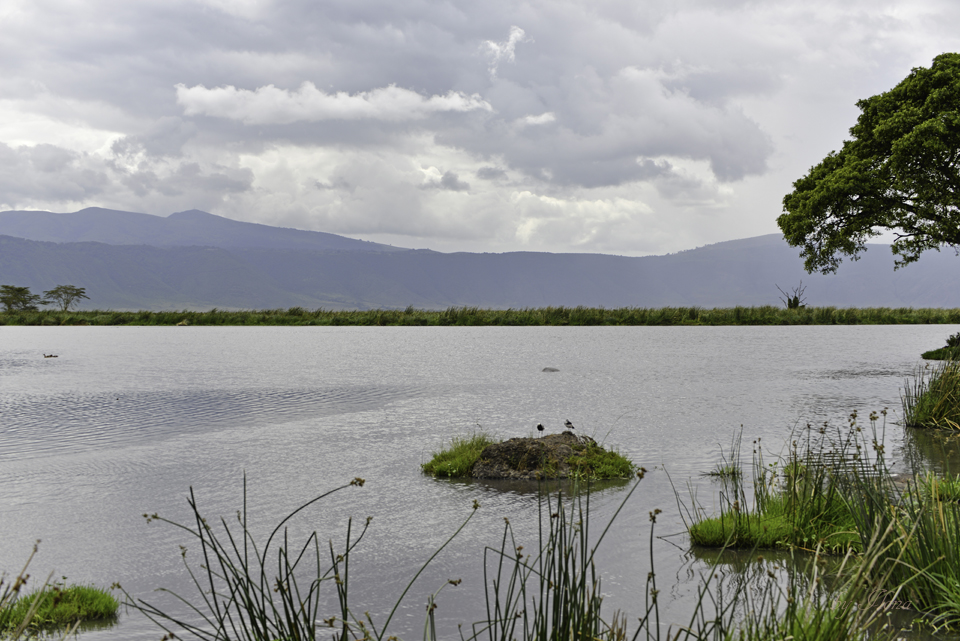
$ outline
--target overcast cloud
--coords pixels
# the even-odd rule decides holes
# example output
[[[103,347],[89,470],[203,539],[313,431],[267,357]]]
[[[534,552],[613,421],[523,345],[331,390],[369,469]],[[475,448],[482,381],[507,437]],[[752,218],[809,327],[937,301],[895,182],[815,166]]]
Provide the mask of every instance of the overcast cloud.
[[[151,1],[4,0],[0,7],[0,208],[63,211],[98,206],[164,215],[194,207],[239,220],[325,231],[405,246],[451,251],[583,251],[638,255],[670,252],[724,240],[776,232],[782,197],[808,168],[841,144],[858,113],[855,101],[886,90],[939,53],[960,50],[960,4],[954,0],[868,1],[624,0],[489,2],[257,0]]]

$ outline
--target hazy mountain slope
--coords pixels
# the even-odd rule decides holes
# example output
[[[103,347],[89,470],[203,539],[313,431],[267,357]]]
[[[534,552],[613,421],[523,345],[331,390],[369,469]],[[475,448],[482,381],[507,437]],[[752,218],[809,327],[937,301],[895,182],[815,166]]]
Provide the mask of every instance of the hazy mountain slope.
[[[50,243],[0,236],[0,284],[27,285],[35,294],[59,284],[72,284],[85,287],[90,298],[82,308],[111,309],[208,309],[212,307],[251,308],[273,308],[297,305],[313,307],[341,305],[344,301],[330,301],[290,292],[227,250],[201,247],[163,248],[144,246],[115,246],[99,243]]]
[[[429,251],[383,252],[279,250],[274,249],[120,246],[97,243],[48,243],[0,236],[0,284],[25,285],[38,292],[62,283],[87,288],[86,308],[145,309],[274,308],[298,305],[310,308],[378,308],[476,306],[496,308],[548,306],[719,306],[780,304],[776,284],[787,290],[804,281],[808,303],[817,306],[960,307],[960,260],[950,252],[929,252],[916,264],[895,272],[888,246],[871,246],[859,262],[844,263],[836,276],[807,275],[797,254],[777,234],[717,244],[666,256],[634,258],[591,254],[557,254],[522,252],[502,254],[441,253]]]
[[[98,208],[88,208],[77,212],[60,214],[42,211],[0,211],[0,234],[33,240],[56,242],[76,242],[91,241],[117,245],[184,246],[194,245],[227,248],[256,247],[262,248],[352,251],[407,251],[401,248],[353,239],[327,233],[274,227],[237,221],[196,210],[177,212],[166,217]]]

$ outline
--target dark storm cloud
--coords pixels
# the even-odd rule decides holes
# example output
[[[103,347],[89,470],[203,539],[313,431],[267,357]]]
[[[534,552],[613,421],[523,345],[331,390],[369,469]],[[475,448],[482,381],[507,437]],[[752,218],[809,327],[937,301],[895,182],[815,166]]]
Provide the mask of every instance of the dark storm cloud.
[[[458,175],[452,171],[448,171],[443,173],[439,180],[431,180],[421,185],[421,189],[438,189],[450,191],[469,191],[470,184],[460,180]]]
[[[476,172],[476,176],[481,179],[488,180],[499,180],[507,177],[507,172],[501,168],[485,166],[479,168]]]

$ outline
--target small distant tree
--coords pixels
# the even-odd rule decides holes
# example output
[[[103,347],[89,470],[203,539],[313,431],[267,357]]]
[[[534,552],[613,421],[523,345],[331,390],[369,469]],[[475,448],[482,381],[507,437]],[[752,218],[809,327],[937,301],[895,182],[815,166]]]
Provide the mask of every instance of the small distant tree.
[[[71,306],[78,303],[80,299],[90,299],[85,293],[85,288],[68,285],[59,285],[52,289],[44,292],[44,300],[48,303],[54,303],[58,305],[62,311],[68,311]]]
[[[0,288],[0,302],[4,307],[4,312],[19,311],[38,311],[38,305],[44,305],[49,303],[45,300],[41,299],[39,295],[31,293],[29,287],[20,287],[8,285],[2,285]]]
[[[799,309],[805,307],[806,300],[804,297],[804,292],[806,288],[802,286],[802,280],[799,286],[792,290],[792,296],[777,286],[777,288],[785,298],[781,298],[787,309]]]

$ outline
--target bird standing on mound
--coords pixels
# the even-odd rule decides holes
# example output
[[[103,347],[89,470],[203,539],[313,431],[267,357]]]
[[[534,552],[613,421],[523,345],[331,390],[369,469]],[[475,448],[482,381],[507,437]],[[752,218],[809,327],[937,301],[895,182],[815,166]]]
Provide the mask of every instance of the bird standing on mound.
[[[541,422],[536,425],[538,432],[542,433],[545,429]]]
[[[567,421],[566,419],[564,424],[566,428],[571,430],[575,429],[574,425],[568,420]]]

